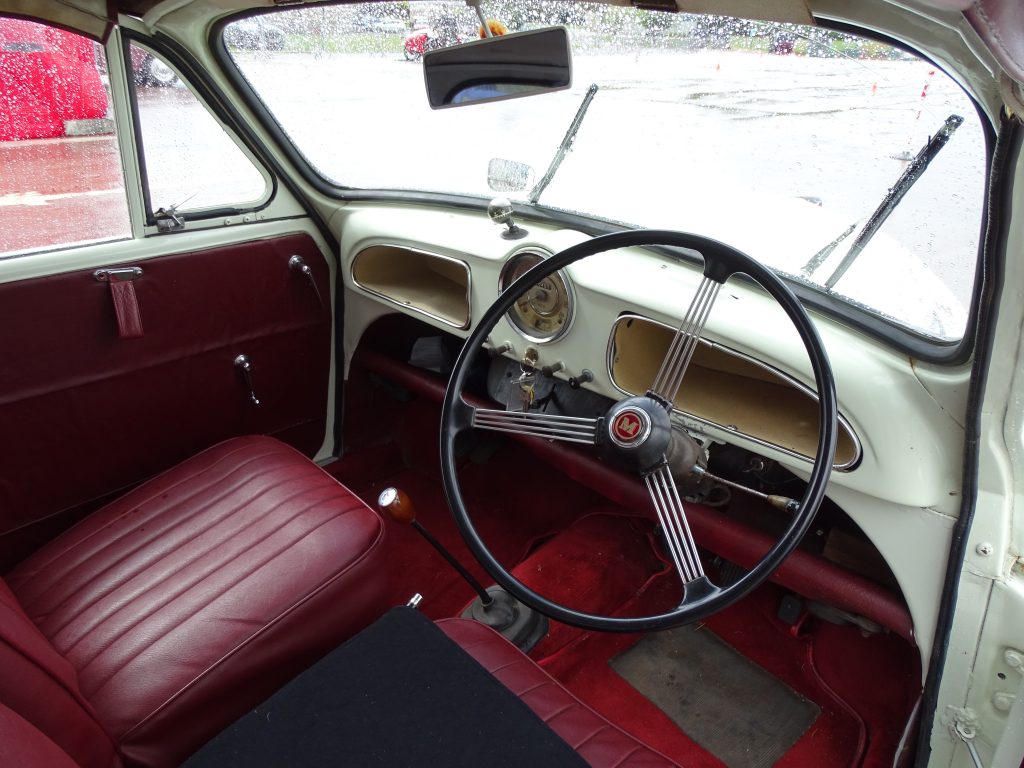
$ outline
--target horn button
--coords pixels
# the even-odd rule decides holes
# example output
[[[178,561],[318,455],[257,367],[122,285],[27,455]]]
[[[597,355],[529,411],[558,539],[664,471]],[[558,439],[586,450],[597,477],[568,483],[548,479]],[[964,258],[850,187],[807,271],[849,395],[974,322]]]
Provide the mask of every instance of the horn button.
[[[604,451],[618,463],[628,469],[646,472],[657,467],[665,457],[670,443],[672,431],[668,410],[649,397],[631,397],[616,403],[607,413],[601,433]]]

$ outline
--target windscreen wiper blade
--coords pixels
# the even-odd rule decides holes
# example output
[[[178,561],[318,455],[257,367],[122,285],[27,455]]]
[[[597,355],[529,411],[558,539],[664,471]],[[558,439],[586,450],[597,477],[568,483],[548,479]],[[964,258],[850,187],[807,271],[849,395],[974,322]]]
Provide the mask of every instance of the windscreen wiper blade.
[[[571,148],[572,144],[593,99],[598,89],[597,84],[592,84],[588,89],[584,98],[566,134],[556,152],[545,174],[530,192],[529,199],[531,203],[537,203],[540,196],[553,179],[561,164]]]
[[[900,203],[907,193],[920,178],[931,162],[944,147],[954,133],[963,122],[963,117],[953,114],[945,120],[943,125],[920,150],[868,219],[840,263],[824,284],[826,289],[831,290],[849,269],[892,212]],[[839,238],[813,257],[804,268],[804,273],[808,274],[819,266],[839,242],[852,232],[852,227]]]

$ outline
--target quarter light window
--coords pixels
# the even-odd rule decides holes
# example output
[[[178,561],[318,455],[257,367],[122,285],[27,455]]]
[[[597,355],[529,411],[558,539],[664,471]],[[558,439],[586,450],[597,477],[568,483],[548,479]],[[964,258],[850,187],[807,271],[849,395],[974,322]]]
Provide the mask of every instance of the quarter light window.
[[[265,177],[166,62],[155,53],[133,42],[128,48],[132,68],[150,208],[154,212],[160,209],[188,212],[209,209],[254,207],[267,197],[270,188]]]

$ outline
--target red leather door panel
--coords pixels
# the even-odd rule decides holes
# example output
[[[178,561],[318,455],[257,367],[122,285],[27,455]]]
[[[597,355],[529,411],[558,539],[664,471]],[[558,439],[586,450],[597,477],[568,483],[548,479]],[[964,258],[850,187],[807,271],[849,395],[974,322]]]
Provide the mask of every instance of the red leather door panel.
[[[211,444],[231,436],[258,433],[275,435],[311,456],[320,446],[325,432],[331,347],[331,314],[306,277],[288,267],[289,258],[298,254],[311,268],[324,303],[330,298],[329,270],[311,237],[299,234],[140,261],[144,274],[134,284],[143,332],[142,337],[121,339],[109,284],[95,280],[92,269],[0,285],[0,567],[7,567],[49,536],[75,510],[157,472]],[[260,405],[253,404],[234,359],[242,353],[251,360],[253,386]]]

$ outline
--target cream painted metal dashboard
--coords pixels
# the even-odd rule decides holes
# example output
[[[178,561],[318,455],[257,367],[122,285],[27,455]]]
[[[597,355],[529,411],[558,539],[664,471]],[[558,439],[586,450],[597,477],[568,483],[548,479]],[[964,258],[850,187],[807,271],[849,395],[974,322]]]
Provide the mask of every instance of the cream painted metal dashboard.
[[[509,258],[524,251],[554,253],[588,238],[581,232],[530,225],[527,238],[508,242],[483,214],[440,212],[422,208],[353,206],[340,212],[343,270],[351,295],[346,297],[346,348],[352,350],[368,324],[385,313],[403,311],[453,334],[463,337],[498,295],[501,272]],[[819,315],[816,319],[835,372],[843,422],[833,482],[904,505],[956,514],[962,427],[919,378],[920,366]],[[803,349],[782,311],[758,288],[733,280],[726,284],[710,316],[702,348],[677,403],[677,417],[692,431],[722,442],[736,443],[776,459],[801,475],[814,438],[812,381]],[[563,363],[556,377],[566,380],[588,368],[595,375],[588,388],[614,399],[643,389],[696,289],[701,276],[697,270],[643,250],[622,250],[593,257],[568,268],[574,315],[566,333],[544,342],[503,318],[490,336],[494,346],[508,345],[507,357],[519,359],[528,346],[538,351],[540,366]]]
[[[952,521],[959,508],[960,465],[963,445],[962,410],[967,375],[922,365],[826,317],[814,315],[835,372],[843,430],[828,494],[854,518],[888,561],[907,596],[924,653],[934,619]],[[498,295],[500,274],[507,261],[523,249],[556,253],[589,237],[584,233],[529,223],[527,237],[509,242],[482,212],[361,203],[338,210],[330,224],[339,236],[345,287],[345,346],[349,356],[368,326],[381,316],[400,310],[462,338]],[[807,417],[812,380],[803,346],[781,309],[758,287],[732,279],[723,287],[703,333],[710,344],[700,352],[677,401],[677,418],[695,435],[737,445],[776,460],[801,477],[808,474],[807,444],[816,434],[816,421]],[[564,365],[555,375],[564,381],[588,368],[595,378],[585,386],[614,400],[644,387],[672,328],[677,327],[701,280],[700,270],[642,249],[625,249],[588,258],[566,270],[575,306],[567,332],[539,343],[503,318],[490,335],[494,346],[508,345],[507,358],[520,359],[528,346],[538,350],[540,366]],[[413,270],[418,277],[412,293],[403,288],[400,254],[427,255]],[[367,269],[367,253],[385,253],[389,269]],[[395,290],[388,288],[387,270],[395,270]],[[907,540],[914,540],[915,557],[907,559]]]

